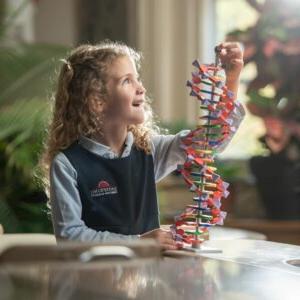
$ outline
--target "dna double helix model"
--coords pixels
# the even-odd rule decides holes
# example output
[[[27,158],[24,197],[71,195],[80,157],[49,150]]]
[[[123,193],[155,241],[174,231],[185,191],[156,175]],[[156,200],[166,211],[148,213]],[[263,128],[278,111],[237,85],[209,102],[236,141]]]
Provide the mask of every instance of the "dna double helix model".
[[[175,217],[174,224],[170,227],[174,238],[182,248],[193,248],[197,249],[201,248],[201,243],[209,238],[209,227],[217,225],[223,225],[223,221],[227,213],[221,210],[221,199],[227,197],[229,193],[228,188],[229,184],[223,181],[217,173],[214,164],[214,156],[219,145],[227,139],[230,132],[236,130],[232,125],[231,113],[234,108],[234,94],[225,86],[225,73],[222,67],[219,55],[221,50],[217,46],[215,50],[216,54],[215,63],[210,65],[205,64],[201,64],[196,60],[192,63],[196,70],[192,74],[192,79],[187,81],[187,85],[190,89],[190,95],[196,98],[200,104],[201,114],[197,127],[193,130],[183,139],[181,147],[183,148],[186,154],[186,159],[183,165],[178,165],[178,171],[182,176],[193,195],[193,203],[186,206],[185,210],[179,215]]]

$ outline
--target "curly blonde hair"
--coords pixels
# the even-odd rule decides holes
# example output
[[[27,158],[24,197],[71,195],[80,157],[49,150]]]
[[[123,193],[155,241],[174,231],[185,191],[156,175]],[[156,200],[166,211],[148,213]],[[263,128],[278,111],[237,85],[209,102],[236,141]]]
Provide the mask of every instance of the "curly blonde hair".
[[[141,57],[140,54],[133,49],[123,44],[114,42],[103,42],[96,45],[82,45],[73,50],[67,59],[63,60],[63,65],[60,71],[57,86],[57,90],[54,99],[53,114],[48,131],[48,138],[45,144],[44,152],[41,158],[40,164],[44,178],[43,182],[47,189],[49,186],[49,172],[51,163],[57,153],[67,148],[81,136],[91,137],[95,134],[101,134],[103,115],[96,114],[91,108],[90,99],[100,98],[104,100],[107,93],[106,87],[107,79],[107,71],[110,65],[115,59],[126,56],[132,58],[139,70]],[[137,148],[144,150],[146,153],[150,153],[150,134],[157,132],[158,128],[153,121],[153,114],[147,98],[145,109],[146,118],[143,124],[129,126],[127,130],[132,132],[134,137],[134,142]]]

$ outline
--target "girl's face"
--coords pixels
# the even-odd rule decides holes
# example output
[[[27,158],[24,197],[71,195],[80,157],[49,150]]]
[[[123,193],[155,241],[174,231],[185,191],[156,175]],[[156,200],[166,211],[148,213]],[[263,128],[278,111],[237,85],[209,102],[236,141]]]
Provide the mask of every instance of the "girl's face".
[[[123,126],[134,125],[143,123],[145,118],[144,104],[145,102],[145,89],[139,79],[135,64],[133,60],[127,56],[124,56],[116,59],[110,66],[108,71],[107,92],[107,99],[104,108],[106,121],[116,125]]]

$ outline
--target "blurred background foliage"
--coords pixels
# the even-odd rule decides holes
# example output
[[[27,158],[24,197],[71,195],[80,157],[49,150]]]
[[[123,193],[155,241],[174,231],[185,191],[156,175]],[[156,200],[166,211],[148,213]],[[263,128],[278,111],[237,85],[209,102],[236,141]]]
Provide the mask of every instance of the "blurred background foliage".
[[[248,107],[251,113],[261,117],[268,115],[273,115],[288,119],[300,119],[300,86],[298,80],[300,73],[300,5],[299,1],[266,0],[265,1],[251,0],[245,0],[249,5],[257,11],[258,17],[257,21],[251,26],[243,30],[237,29],[231,32],[227,35],[227,39],[232,40],[237,40],[243,43],[245,65],[253,63],[256,69],[256,75],[249,83],[247,89],[247,93],[249,97]]]
[[[255,0],[246,0],[250,7],[257,11],[258,18],[254,24],[245,29],[236,29],[227,35],[227,40],[237,40],[243,43],[245,65],[254,65],[256,73],[253,79],[248,83],[246,92],[249,97],[247,104],[248,110],[254,115],[262,119],[265,129],[265,134],[259,139],[268,151],[268,155],[251,157],[249,161],[250,169],[256,180],[256,185],[265,208],[267,217],[273,219],[300,219],[300,91],[299,79],[300,73],[300,1],[267,0],[263,1]]]
[[[12,44],[8,42],[6,34],[11,22],[27,5],[28,1],[24,1],[14,12],[5,12],[4,2],[1,2],[0,49],[0,142],[0,222],[3,226],[6,233],[15,232],[51,232],[52,228],[46,207],[46,197],[41,188],[35,175],[39,154],[42,148],[42,143],[46,125],[50,112],[49,100],[53,87],[53,79],[59,58],[63,57],[68,49],[66,47],[51,45],[25,44],[21,42]]]

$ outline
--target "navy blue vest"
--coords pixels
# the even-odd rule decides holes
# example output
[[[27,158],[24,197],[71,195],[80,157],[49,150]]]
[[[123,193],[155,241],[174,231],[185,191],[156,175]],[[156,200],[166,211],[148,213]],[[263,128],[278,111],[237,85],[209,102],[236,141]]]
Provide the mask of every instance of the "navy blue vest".
[[[63,151],[66,156],[77,172],[77,182],[82,204],[82,219],[87,226],[98,231],[108,231],[127,235],[134,234],[141,234],[159,227],[159,218],[154,174],[153,159],[152,155],[147,155],[144,151],[139,150],[133,145],[130,155],[124,158],[108,159],[96,155],[83,148],[77,141],[67,149]]]

